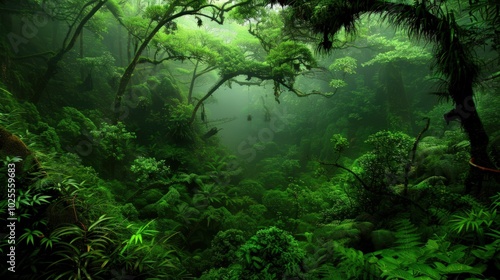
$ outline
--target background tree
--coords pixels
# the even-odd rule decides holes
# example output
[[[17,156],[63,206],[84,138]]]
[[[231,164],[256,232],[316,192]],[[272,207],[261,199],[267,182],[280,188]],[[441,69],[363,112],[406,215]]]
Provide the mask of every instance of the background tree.
[[[279,104],[279,98],[284,89],[293,92],[296,96],[303,97],[316,94],[328,96],[330,94],[313,90],[309,92],[304,92],[294,86],[296,77],[316,66],[316,61],[307,45],[300,42],[292,41],[289,36],[281,32],[281,16],[276,11],[269,11],[263,8],[256,8],[248,10],[248,7],[238,8],[231,16],[240,21],[249,13],[253,16],[252,20],[257,23],[253,24],[249,20],[248,27],[248,32],[259,41],[260,48],[253,43],[238,41],[238,47],[232,47],[232,51],[224,47],[221,51],[217,60],[220,78],[198,102],[195,106],[191,121],[194,121],[195,115],[201,104],[226,82],[234,82],[240,85],[261,85],[263,81],[271,81],[273,85],[273,92],[275,99]],[[246,76],[246,81],[237,80],[237,76]],[[247,82],[253,79],[260,82]]]
[[[319,47],[327,51],[332,50],[332,37],[342,29],[349,33],[356,34],[356,24],[362,14],[369,13],[382,14],[383,18],[398,27],[406,29],[410,37],[423,38],[435,43],[434,58],[437,71],[445,77],[446,90],[444,95],[453,100],[456,107],[444,116],[449,119],[459,119],[471,143],[471,158],[480,165],[489,168],[495,168],[487,153],[488,137],[477,112],[473,98],[474,94],[473,86],[478,82],[479,69],[475,61],[469,44],[470,33],[456,21],[456,13],[448,12],[444,9],[445,2],[438,6],[432,1],[419,1],[411,5],[400,3],[391,3],[379,1],[358,1],[354,2],[334,1],[329,2],[317,1],[305,4],[297,1],[269,1],[273,3],[277,3],[288,6],[292,10],[291,19],[305,21],[313,32],[321,34],[322,38]],[[480,192],[483,173],[479,169],[471,166],[466,184],[466,191]]]
[[[77,2],[80,4],[72,3],[64,3],[67,8],[61,11],[58,11],[55,17],[63,19],[69,23],[67,32],[63,40],[62,45],[59,50],[48,59],[47,64],[47,68],[44,74],[39,79],[34,86],[33,93],[30,99],[31,102],[36,103],[40,102],[41,96],[50,80],[58,73],[58,64],[63,58],[66,53],[73,49],[85,26],[90,20],[109,0],[93,0],[86,2]],[[116,13],[116,3],[114,3],[109,5]]]
[[[189,15],[194,15],[198,17],[198,25],[202,22],[202,18],[206,18],[221,24],[224,22],[224,14],[235,7],[249,3],[248,1],[244,1],[233,4],[233,2],[226,2],[221,5],[215,5],[205,1],[192,1],[187,3],[176,0],[171,3],[163,5],[153,5],[146,8],[145,16],[149,21],[147,31],[140,40],[141,42],[134,54],[132,59],[121,77],[116,94],[114,107],[116,111],[115,121],[118,120],[122,110],[122,99],[128,84],[137,65],[146,48],[156,35],[163,28],[175,25],[174,20],[181,17]],[[149,26],[153,27],[149,32]]]

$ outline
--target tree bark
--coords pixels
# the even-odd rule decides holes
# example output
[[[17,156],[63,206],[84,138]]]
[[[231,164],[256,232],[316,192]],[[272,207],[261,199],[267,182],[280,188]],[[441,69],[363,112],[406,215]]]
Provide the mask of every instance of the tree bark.
[[[117,38],[118,44],[117,42],[118,52],[118,64],[121,68],[123,65],[123,54],[122,37],[122,26],[120,23],[117,28]]]
[[[488,149],[489,138],[485,130],[477,112],[475,109],[475,104],[470,95],[469,97],[464,99],[460,104],[467,104],[463,111],[463,115],[461,119],[462,126],[468,136],[470,143],[470,152],[471,158],[474,162],[476,164],[483,167],[495,169],[495,167],[488,154],[487,147]],[[481,196],[487,191],[482,189],[482,183],[484,176],[484,172],[481,170],[471,165],[465,182],[465,189],[466,193],[470,193],[476,196]]]
[[[113,120],[115,124],[124,117],[120,114],[122,114],[122,98],[125,93],[127,86],[131,79],[133,73],[138,63],[140,56],[154,36],[164,25],[163,20],[157,24],[153,30],[145,39],[141,44],[135,54],[125,71],[121,78],[115,99],[113,110],[115,115]]]
[[[80,43],[79,47],[79,51],[80,59],[83,59],[84,57],[84,44],[83,33],[83,29],[82,31],[79,37],[80,37],[80,39],[79,43]],[[85,70],[83,66],[82,66],[80,70],[80,72],[81,78],[80,76],[82,83],[85,79]]]

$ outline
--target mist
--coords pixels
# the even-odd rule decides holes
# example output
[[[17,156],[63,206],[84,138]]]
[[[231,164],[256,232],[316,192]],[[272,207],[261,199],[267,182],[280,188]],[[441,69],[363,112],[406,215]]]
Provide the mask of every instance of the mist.
[[[7,230],[1,231],[0,251],[6,254],[6,266],[0,273],[2,279],[245,279],[497,279],[499,260],[500,143],[499,54],[500,14],[495,1],[270,1],[26,0],[0,2],[0,141],[1,221]]]

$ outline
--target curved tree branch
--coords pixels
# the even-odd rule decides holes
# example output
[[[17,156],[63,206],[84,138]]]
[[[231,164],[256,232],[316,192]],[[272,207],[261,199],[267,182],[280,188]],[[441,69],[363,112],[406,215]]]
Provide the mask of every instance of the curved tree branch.
[[[198,101],[193,110],[189,123],[190,125],[194,122],[196,115],[197,111],[203,102],[207,99],[221,86],[227,81],[232,78],[238,75],[239,74],[232,74],[230,75],[226,75],[221,77],[204,96],[199,100]]]
[[[305,93],[300,90],[293,88],[293,86],[290,86],[285,83],[281,81],[278,81],[278,83],[286,88],[290,91],[297,95],[299,97],[306,97],[312,95],[320,95],[329,98],[333,96],[337,92],[329,93],[323,93],[319,91],[315,90],[313,90],[310,92],[309,93]]]
[[[95,13],[99,9],[104,5],[107,0],[102,1],[100,4],[98,9],[93,12],[95,10],[93,9],[81,20],[76,29],[69,44],[67,46],[66,43],[71,35],[73,27],[77,24],[80,17],[84,12],[86,8],[97,2],[99,2],[99,0],[95,0],[85,3],[83,6],[79,11],[73,22],[70,24],[62,45],[64,45],[62,49],[66,52],[72,48],[72,45],[70,48],[69,45],[72,41],[76,41],[76,38],[80,35],[79,28],[81,32],[81,30],[80,25],[83,29],[82,22],[86,23]]]
[[[171,60],[181,60],[181,61],[189,59],[195,58],[195,57],[180,55],[174,55],[172,56],[168,56],[159,60],[151,59],[147,57],[140,57],[137,62],[137,64],[148,63],[156,65],[163,63],[164,61]]]

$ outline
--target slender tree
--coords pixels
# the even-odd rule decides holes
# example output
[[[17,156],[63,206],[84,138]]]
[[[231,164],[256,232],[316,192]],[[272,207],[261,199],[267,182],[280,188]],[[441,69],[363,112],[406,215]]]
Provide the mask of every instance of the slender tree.
[[[175,0],[163,5],[152,5],[146,8],[145,16],[150,20],[148,31],[141,40],[140,44],[134,54],[130,62],[120,80],[115,98],[114,107],[115,113],[114,120],[117,122],[122,114],[122,100],[133,73],[143,53],[158,32],[164,28],[170,28],[175,25],[174,20],[185,16],[196,16],[198,21],[201,22],[203,18],[222,24],[224,20],[225,13],[239,6],[252,4],[250,0],[238,1],[227,1],[220,5],[216,5],[209,1],[196,1],[198,0],[188,1]]]
[[[91,0],[86,2],[77,9],[76,15],[71,19],[65,36],[60,49],[47,60],[47,67],[44,73],[37,81],[34,87],[33,92],[30,98],[30,101],[36,104],[40,101],[43,93],[49,82],[58,72],[58,64],[69,51],[73,49],[85,26],[94,15],[106,4],[108,0]]]

